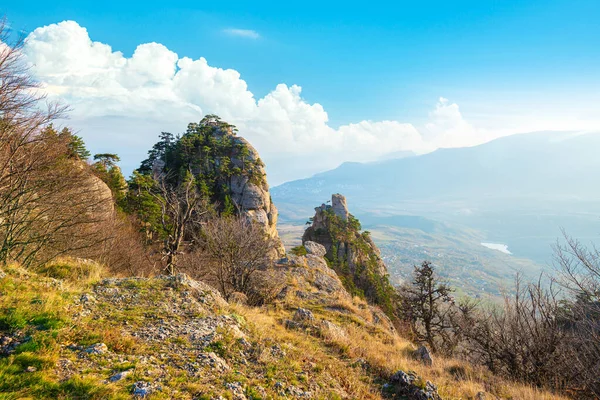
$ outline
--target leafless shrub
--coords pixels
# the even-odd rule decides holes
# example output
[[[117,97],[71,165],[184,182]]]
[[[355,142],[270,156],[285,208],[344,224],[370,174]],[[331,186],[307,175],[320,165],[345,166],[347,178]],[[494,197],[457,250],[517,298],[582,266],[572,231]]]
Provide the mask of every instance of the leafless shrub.
[[[164,270],[169,274],[173,275],[177,269],[178,256],[182,254],[182,250],[185,239],[191,237],[198,228],[202,219],[208,212],[208,207],[197,187],[196,181],[190,172],[185,180],[181,184],[174,188],[166,184],[164,179],[160,179],[158,187],[160,191],[154,195],[161,208],[161,220],[162,226],[167,234],[163,246],[163,256],[166,261]]]
[[[99,222],[112,216],[98,211],[106,201],[101,195],[102,189],[92,180],[87,165],[69,157],[68,143],[62,138],[44,133],[44,126],[63,115],[67,109],[55,103],[48,103],[24,62],[22,52],[23,38],[10,44],[6,21],[0,21],[0,262],[15,260],[27,265],[44,262],[58,255],[89,248],[103,239],[96,228]]]
[[[515,296],[505,296],[503,307],[492,307],[464,317],[461,334],[466,338],[467,351],[471,360],[486,366],[493,372],[510,378],[538,386],[557,387],[562,386],[562,367],[564,359],[564,348],[569,339],[568,333],[564,331],[557,317],[560,309],[559,296],[553,287],[545,288],[541,282],[525,285],[517,278]]]
[[[225,217],[211,219],[203,225],[202,233],[197,237],[197,247],[195,254],[197,264],[193,268],[187,267],[193,275],[204,279],[216,286],[227,300],[233,292],[240,292],[249,297],[249,301],[259,302],[258,297],[262,296],[266,299],[269,295],[262,289],[268,286],[267,282],[259,277],[258,271],[266,268],[270,262],[270,257],[275,245],[265,232],[263,228],[255,222],[250,221],[245,217],[240,216],[236,217]]]
[[[563,329],[569,333],[570,339],[567,357],[569,365],[569,390],[575,393],[582,398],[600,398],[600,392],[600,339],[600,251],[594,247],[586,247],[563,231],[564,241],[556,244],[554,250],[554,264],[557,271],[556,282],[566,289],[570,297],[563,301],[560,317],[563,324]]]
[[[109,237],[101,247],[100,252],[91,256],[91,258],[96,258],[109,267],[111,273],[124,276],[154,276],[162,273],[161,260],[161,255],[159,250],[152,246],[144,246],[142,234],[136,229],[137,224],[131,221],[132,218],[127,216],[121,216],[105,226],[106,231],[110,233]]]

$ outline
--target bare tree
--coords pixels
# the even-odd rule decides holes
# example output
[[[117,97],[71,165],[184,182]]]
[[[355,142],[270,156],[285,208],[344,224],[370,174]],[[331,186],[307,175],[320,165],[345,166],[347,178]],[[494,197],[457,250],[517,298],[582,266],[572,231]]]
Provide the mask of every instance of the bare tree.
[[[412,283],[404,287],[401,292],[402,303],[403,309],[412,326],[413,333],[418,341],[427,343],[434,352],[438,351],[438,340],[446,340],[450,327],[449,315],[453,301],[450,288],[439,280],[430,262],[425,261],[419,266],[415,266]]]
[[[514,295],[505,295],[503,307],[492,307],[487,310],[482,310],[476,315],[470,315],[465,324],[463,333],[467,339],[466,345],[469,358],[488,367],[492,372],[534,385],[558,388],[563,384],[565,347],[569,342],[569,335],[562,328],[557,316],[560,310],[559,293],[551,286],[547,289],[541,280],[534,284],[523,285],[517,276]]]
[[[22,51],[23,37],[11,43],[6,21],[0,22],[0,262],[16,260],[28,265],[34,262],[41,262],[56,255],[74,250],[87,248],[97,242],[99,232],[93,226],[108,215],[97,212],[97,208],[105,200],[97,194],[103,190],[95,184],[86,165],[70,158],[69,144],[64,137],[46,134],[43,129],[52,121],[62,116],[67,109],[58,104],[46,102],[24,61]]]
[[[208,280],[215,283],[225,298],[229,298],[233,292],[240,292],[247,295],[251,295],[253,278],[259,270],[269,265],[270,261],[270,256],[275,245],[272,239],[266,234],[261,226],[243,216],[210,219],[203,227],[202,234],[198,241],[199,251],[204,261],[201,265]]]
[[[163,255],[166,261],[165,270],[168,274],[173,275],[177,269],[177,257],[181,254],[184,241],[187,237],[191,237],[193,230],[198,228],[203,216],[208,213],[208,207],[197,187],[196,182],[191,173],[188,173],[182,183],[174,188],[167,185],[164,178],[159,180],[159,192],[154,195],[161,207],[161,223],[166,235],[163,244]]]
[[[569,389],[582,398],[600,398],[600,377],[598,373],[600,369],[600,251],[595,247],[587,247],[575,239],[569,236],[563,231],[564,242],[557,242],[554,248],[554,263],[558,276],[556,281],[570,293],[570,298],[563,300],[560,318],[563,324],[563,328],[569,333],[570,339],[567,356],[570,364]]]

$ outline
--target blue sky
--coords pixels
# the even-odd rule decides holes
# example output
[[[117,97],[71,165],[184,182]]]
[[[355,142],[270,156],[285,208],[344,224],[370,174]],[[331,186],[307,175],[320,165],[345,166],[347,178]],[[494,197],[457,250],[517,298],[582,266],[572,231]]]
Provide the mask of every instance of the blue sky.
[[[389,120],[412,123],[416,126],[427,124],[438,99],[442,96],[459,105],[462,117],[485,129],[491,129],[507,119],[515,120],[504,128],[520,130],[538,126],[531,119],[556,118],[563,111],[569,120],[589,117],[598,107],[600,83],[600,1],[571,0],[481,1],[364,2],[360,3],[311,1],[297,2],[213,2],[189,1],[161,2],[113,1],[91,2],[59,0],[16,2],[0,7],[14,28],[29,32],[39,27],[67,20],[75,21],[87,30],[92,40],[105,43],[129,58],[139,44],[158,42],[181,57],[205,58],[212,67],[237,70],[256,99],[263,98],[280,83],[301,85],[301,97],[309,104],[319,103],[327,112],[330,126],[334,128],[351,123]],[[245,35],[236,30],[248,30],[256,33]]]

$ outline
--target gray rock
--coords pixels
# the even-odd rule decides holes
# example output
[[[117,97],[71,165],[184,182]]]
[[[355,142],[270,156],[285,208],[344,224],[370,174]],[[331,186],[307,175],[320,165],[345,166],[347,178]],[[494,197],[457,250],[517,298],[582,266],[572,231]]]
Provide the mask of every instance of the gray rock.
[[[232,393],[233,397],[234,400],[247,400],[243,386],[240,382],[231,382],[225,384],[226,388]]]
[[[388,392],[392,392],[397,395],[416,400],[442,400],[437,391],[437,387],[429,381],[427,381],[424,389],[415,383],[418,379],[417,375],[413,372],[407,373],[403,371],[399,370],[391,378],[389,384],[384,386],[384,390]]]
[[[110,377],[109,380],[111,382],[116,382],[120,381],[130,375],[133,371],[131,370],[127,370],[118,373]]]
[[[243,304],[247,304],[248,302],[248,296],[243,293],[239,292],[235,292],[230,295],[229,299],[229,303]]]
[[[322,320],[320,326],[321,333],[322,335],[331,339],[342,339],[348,337],[344,329],[334,323],[326,320]]]
[[[95,301],[94,297],[91,294],[87,293],[83,293],[80,297],[80,303],[85,304],[91,303]]]
[[[428,366],[432,366],[433,362],[433,359],[429,350],[424,346],[420,346],[415,352],[415,357],[419,360],[425,365]]]
[[[98,355],[107,353],[108,351],[106,344],[102,343],[97,343],[95,344],[90,346],[84,350],[85,353]]]
[[[311,254],[320,257],[324,257],[327,252],[326,248],[322,245],[318,243],[311,241],[307,241],[303,244],[308,254]]]
[[[348,220],[349,213],[347,205],[346,199],[343,195],[339,194],[333,194],[332,197],[332,204],[331,204],[334,214],[339,217],[344,221]]]
[[[308,399],[312,398],[312,396],[311,392],[305,391],[295,386],[291,385],[286,389],[286,391],[289,395],[294,397],[297,398],[308,398]]]
[[[25,371],[30,373],[38,371],[37,370],[37,368],[33,366],[30,366],[26,367]]]
[[[153,387],[149,382],[139,381],[135,383],[134,382],[132,393],[134,397],[141,398],[145,398],[149,396],[154,392],[154,388]]]
[[[230,368],[226,361],[224,360],[213,352],[208,353],[202,353],[199,357],[201,363],[209,366],[219,372],[224,372],[229,370]]]
[[[313,314],[310,310],[304,309],[299,307],[296,311],[294,315],[294,320],[299,322],[314,321],[315,318]]]

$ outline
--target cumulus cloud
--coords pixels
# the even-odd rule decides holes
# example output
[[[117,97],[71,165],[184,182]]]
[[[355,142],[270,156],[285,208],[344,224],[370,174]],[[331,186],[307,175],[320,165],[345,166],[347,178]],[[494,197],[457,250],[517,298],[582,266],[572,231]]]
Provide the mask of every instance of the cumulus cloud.
[[[411,124],[394,121],[363,121],[334,128],[328,125],[328,113],[319,103],[310,104],[302,98],[302,88],[297,85],[280,84],[262,98],[256,99],[238,71],[211,66],[205,58],[194,59],[182,57],[158,43],[140,44],[130,58],[106,44],[91,40],[86,29],[72,20],[60,23],[38,28],[27,37],[24,52],[48,94],[60,97],[73,108],[71,125],[77,128],[93,151],[121,152],[124,170],[130,171],[139,164],[161,131],[183,132],[188,122],[200,120],[203,115],[213,113],[238,126],[240,133],[256,146],[267,165],[271,184],[302,177],[336,166],[345,161],[374,161],[388,154],[404,151],[427,152],[439,147],[451,147],[478,144],[486,139],[463,118],[457,105],[442,97],[429,116],[429,122],[420,129]]]
[[[253,30],[245,29],[231,28],[227,28],[229,29],[225,29],[222,31],[228,35],[252,39],[256,39],[260,38],[260,34]]]

